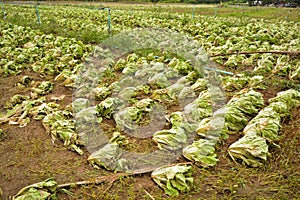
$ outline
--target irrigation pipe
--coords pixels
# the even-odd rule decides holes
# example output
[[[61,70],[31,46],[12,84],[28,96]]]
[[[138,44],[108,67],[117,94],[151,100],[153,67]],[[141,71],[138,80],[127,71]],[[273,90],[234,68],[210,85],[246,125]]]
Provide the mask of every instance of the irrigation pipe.
[[[252,52],[234,52],[224,53],[220,54],[210,55],[210,57],[216,57],[232,55],[242,55],[259,54],[264,54],[268,53],[275,54],[282,54],[294,56],[297,57],[298,55],[300,59],[300,51],[254,51]]]

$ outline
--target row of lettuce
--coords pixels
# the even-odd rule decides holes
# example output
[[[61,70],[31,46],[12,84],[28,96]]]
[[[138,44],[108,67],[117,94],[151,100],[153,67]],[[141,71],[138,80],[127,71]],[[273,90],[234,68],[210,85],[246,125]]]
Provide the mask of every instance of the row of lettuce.
[[[174,13],[162,13],[142,11],[129,12],[128,10],[111,10],[111,20],[112,34],[116,34],[122,31],[129,30],[135,28],[164,28],[188,34],[199,41],[202,45],[204,49],[208,51],[210,55],[230,52],[257,51],[267,51],[271,50],[280,51],[300,51],[300,37],[299,33],[300,25],[298,22],[293,22],[244,18],[224,18],[200,16],[191,17],[191,15]],[[44,25],[39,28],[45,31],[50,30],[54,33],[68,38],[68,33],[75,33],[71,36],[80,39],[84,39],[85,35],[89,35],[85,42],[89,43],[94,42],[98,43],[109,36],[107,32],[107,11],[95,9],[75,8],[60,6],[41,6],[40,11],[41,17]],[[299,61],[284,55],[264,54],[258,54],[246,55],[240,54],[238,55],[231,55],[224,59],[224,57],[214,57],[213,60],[230,68],[249,67],[255,66],[254,70],[259,74],[269,73],[276,70],[276,74],[299,80]],[[7,15],[7,19],[19,24],[30,25],[36,28],[36,18],[33,6],[5,5]],[[76,62],[77,58],[72,59]],[[92,38],[98,38],[96,41]]]
[[[211,112],[211,101],[205,84],[202,84],[202,90],[196,100],[186,105],[183,112],[174,112],[169,115],[170,129],[156,132],[153,136],[153,140],[157,142],[159,148],[165,151],[181,149],[183,156],[201,166],[213,166],[217,164],[217,156],[214,150],[216,143],[226,139],[226,133],[243,131],[244,136],[228,148],[229,155],[235,160],[240,160],[251,167],[259,167],[266,161],[269,154],[269,146],[275,145],[280,139],[280,127],[281,119],[289,115],[291,110],[299,105],[300,99],[300,93],[293,89],[277,93],[276,97],[269,100],[269,105],[261,110],[264,105],[262,94],[251,89],[242,91],[235,96],[224,106],[214,113]],[[77,101],[61,110],[58,103],[52,102],[45,102],[45,95],[49,94],[54,87],[50,82],[42,82],[37,88],[33,88],[31,97],[18,95],[11,98],[9,106],[13,107],[6,116],[0,119],[1,123],[9,121],[10,124],[18,124],[24,127],[31,119],[42,120],[44,126],[53,139],[61,139],[67,147],[72,149],[81,154],[80,146],[84,144],[76,131],[73,117],[89,121],[89,112],[96,113],[100,124],[103,118],[113,118],[118,121],[118,104],[121,100],[115,97],[106,98],[96,106],[83,109],[74,116],[72,106],[76,105],[75,109],[79,109],[78,105],[84,105],[84,98]],[[131,172],[129,167],[137,167],[132,163],[128,162],[122,157],[119,146],[123,144],[126,137],[121,132],[114,132],[113,137],[99,147],[88,157],[89,162],[96,167],[104,166],[108,170]],[[192,187],[193,179],[190,165],[158,168],[152,172],[152,178],[165,190],[168,195],[178,195],[179,191],[189,191]],[[122,114],[129,115],[123,119],[139,123],[145,119],[156,102],[151,99],[143,99],[126,108]],[[194,141],[187,146],[188,131],[196,131],[202,138]],[[121,126],[136,125],[126,121],[115,122]],[[20,79],[20,84],[31,84],[28,77]],[[53,102],[65,97],[52,97]],[[138,165],[144,165],[138,159]],[[197,88],[194,83],[191,88]],[[188,121],[186,117],[194,118]],[[178,97],[178,93],[172,97]],[[184,116],[186,110],[188,115]],[[95,140],[95,136],[90,139]],[[222,119],[224,124],[222,127]]]
[[[177,75],[176,68],[181,61],[177,59],[164,63],[160,61],[161,57],[155,57],[151,55],[146,58],[132,54],[123,62],[119,62],[112,68],[108,68],[105,77],[112,76],[118,72],[124,74],[128,73],[128,67],[134,71],[130,71],[134,76],[128,78],[135,78],[143,72],[145,66],[153,66],[149,78],[148,85],[141,85],[134,87],[127,87],[125,79],[114,80],[111,84],[100,80],[99,87],[95,88],[92,92],[101,102],[95,106],[90,107],[86,98],[78,98],[71,104],[62,109],[58,102],[65,96],[52,96],[51,92],[55,86],[52,82],[44,81],[33,88],[34,81],[26,75],[19,80],[18,87],[32,87],[30,96],[14,95],[7,105],[8,113],[0,119],[0,123],[8,122],[13,125],[25,126],[32,120],[41,120],[45,128],[54,140],[59,139],[63,141],[65,146],[80,154],[84,154],[80,148],[83,144],[94,150],[87,160],[95,167],[104,167],[109,170],[135,172],[131,170],[147,166],[142,159],[134,160],[130,159],[126,160],[127,154],[120,151],[120,146],[124,145],[128,139],[123,133],[125,129],[134,130],[148,119],[156,104],[162,103],[168,105],[173,105],[184,96],[194,94],[195,100],[183,103],[183,111],[171,112],[167,117],[167,121],[170,125],[170,129],[160,130],[153,134],[152,138],[157,144],[159,149],[167,153],[160,159],[166,159],[173,151],[180,150],[185,158],[194,162],[199,166],[215,166],[218,160],[215,151],[215,145],[228,137],[230,133],[242,132],[244,136],[228,148],[229,155],[235,160],[240,160],[249,166],[256,167],[262,166],[270,153],[268,149],[270,145],[275,145],[280,139],[280,127],[281,119],[289,115],[291,110],[299,105],[300,99],[300,93],[293,89],[278,93],[276,97],[269,100],[269,105],[263,109],[264,103],[262,94],[252,89],[244,89],[231,98],[229,102],[213,113],[212,93],[208,90],[210,86],[207,80],[190,70],[190,64],[184,63],[186,74],[173,84],[167,81]],[[152,177],[165,191],[169,195],[176,196],[181,192],[189,191],[192,187],[193,180],[191,166],[160,167],[152,172]],[[106,119],[114,119],[118,129],[108,141],[103,141],[101,137],[96,138],[91,135],[91,141],[83,141],[78,132],[79,128],[90,131],[92,115],[96,115],[96,122],[101,123]],[[78,76],[72,72],[71,76],[65,77],[64,84],[73,87]],[[158,72],[154,70],[161,70],[170,75],[161,79],[155,79],[153,75]],[[188,142],[191,132],[195,132],[202,138]],[[104,142],[92,147],[90,142],[96,140]],[[139,95],[150,95],[151,98],[139,100]],[[75,120],[84,120],[84,122],[76,125]],[[51,95],[50,102],[45,100],[47,95]],[[128,105],[124,107],[123,101],[128,101]],[[111,96],[113,92],[117,92],[116,96]],[[21,195],[32,195],[30,192]],[[169,73],[165,72],[165,67]],[[51,196],[53,192],[48,192]],[[34,193],[39,194],[38,190]]]

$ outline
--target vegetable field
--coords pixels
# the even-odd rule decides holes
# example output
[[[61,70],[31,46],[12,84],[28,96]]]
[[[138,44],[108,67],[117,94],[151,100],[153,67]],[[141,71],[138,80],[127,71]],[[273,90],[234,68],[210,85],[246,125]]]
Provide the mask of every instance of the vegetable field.
[[[300,131],[300,34],[299,9],[269,8],[223,8],[179,5],[163,6],[120,4],[42,4],[2,4],[2,16],[0,22],[0,162],[0,199],[212,199],[299,199],[300,161],[299,151]]]

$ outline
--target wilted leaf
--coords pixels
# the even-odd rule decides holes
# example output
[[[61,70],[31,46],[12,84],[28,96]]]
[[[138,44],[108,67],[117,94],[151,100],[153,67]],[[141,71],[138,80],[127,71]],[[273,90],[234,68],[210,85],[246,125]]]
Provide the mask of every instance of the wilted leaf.
[[[110,119],[113,113],[114,114],[117,110],[119,106],[120,106],[122,102],[119,98],[115,98],[111,97],[106,99],[97,105],[96,108],[97,114],[103,117]]]
[[[42,182],[36,183],[25,187],[18,192],[13,198],[13,200],[27,200],[31,199],[38,200],[56,200],[57,198],[56,193],[57,183],[51,178]]]
[[[159,131],[153,134],[153,140],[157,143],[159,148],[161,149],[176,150],[182,148],[187,142],[187,137],[184,129],[180,127],[178,128],[171,128],[173,129]]]
[[[43,95],[50,93],[53,89],[54,86],[52,85],[54,84],[48,81],[43,81],[42,84],[41,82],[37,88],[32,88],[33,91],[38,94]]]
[[[282,102],[287,104],[288,110],[292,109],[300,103],[300,92],[294,89],[291,89],[277,93],[276,97],[269,99],[269,103],[276,102]]]
[[[262,166],[265,161],[267,160],[268,150],[268,146],[265,139],[259,136],[252,132],[250,134],[250,132],[241,138],[236,142],[229,146],[228,151],[229,155],[234,159],[239,159],[243,161],[246,164],[253,167],[258,167]]]
[[[166,167],[162,167],[155,170],[150,174],[152,178],[160,187],[164,189],[165,193],[170,196],[178,196],[180,191],[181,192],[187,192],[192,188],[193,182],[192,171],[192,167],[190,166],[183,166],[175,165],[177,166]]]
[[[189,160],[194,161],[198,164],[205,167],[209,166],[213,166],[217,164],[218,161],[217,156],[215,152],[215,148],[214,147],[216,143],[215,141],[201,139],[197,141],[195,141],[190,145],[184,148],[182,152],[183,152],[183,156]]]

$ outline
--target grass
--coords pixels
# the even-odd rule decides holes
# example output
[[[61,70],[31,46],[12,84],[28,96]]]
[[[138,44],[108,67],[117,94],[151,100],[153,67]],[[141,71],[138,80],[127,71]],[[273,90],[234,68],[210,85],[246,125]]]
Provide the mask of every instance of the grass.
[[[300,21],[300,8],[286,8],[264,7],[259,7],[237,6],[228,6],[197,4],[198,5],[188,4],[167,4],[159,3],[155,5],[151,4],[133,4],[136,6],[132,6],[132,4],[120,3],[107,3],[95,4],[91,3],[87,4],[76,5],[76,7],[82,7],[92,9],[102,7],[109,7],[113,10],[127,10],[131,12],[143,10],[143,11],[158,12],[156,13],[164,12],[168,12],[175,13],[173,12],[189,14],[214,16],[223,17],[247,17],[267,19],[275,19],[293,21]],[[71,7],[75,5],[70,4],[66,4]]]
[[[236,12],[228,12],[220,13],[220,15],[218,16],[225,17],[249,17],[253,18],[270,19],[274,19],[291,21],[295,21],[299,22],[300,20],[300,13],[299,9],[295,8],[248,8],[250,9],[243,10]]]

